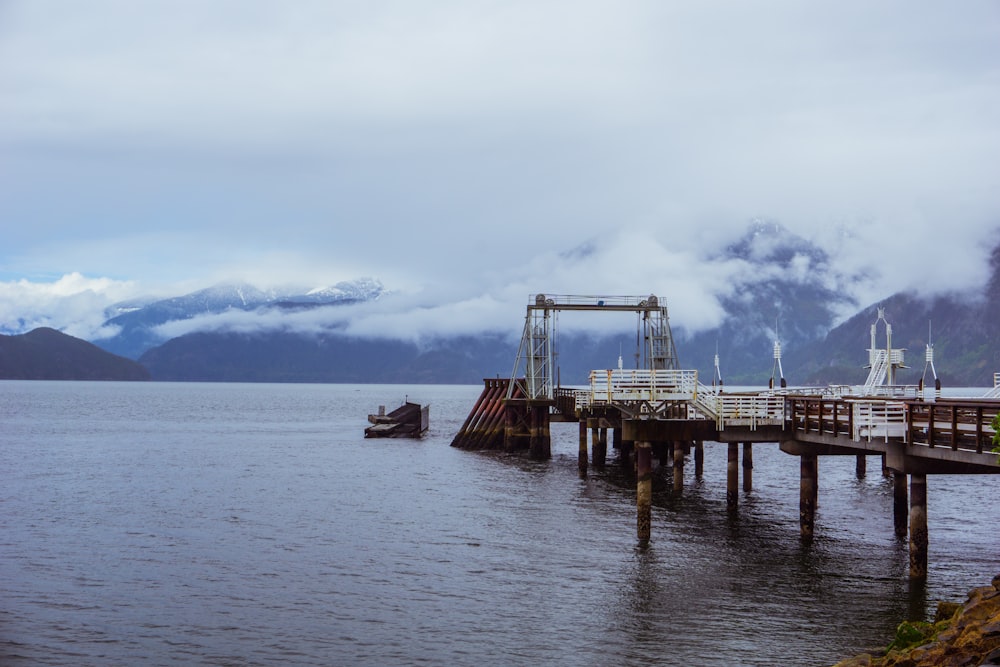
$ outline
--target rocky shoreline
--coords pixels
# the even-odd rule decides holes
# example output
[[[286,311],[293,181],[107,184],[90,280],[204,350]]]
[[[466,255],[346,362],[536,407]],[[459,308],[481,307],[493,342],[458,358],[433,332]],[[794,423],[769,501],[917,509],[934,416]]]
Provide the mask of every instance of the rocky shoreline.
[[[971,590],[965,603],[939,603],[934,623],[905,621],[898,626],[895,639],[882,654],[863,654],[837,663],[834,667],[971,667],[983,665],[1000,665],[1000,574],[987,586]]]

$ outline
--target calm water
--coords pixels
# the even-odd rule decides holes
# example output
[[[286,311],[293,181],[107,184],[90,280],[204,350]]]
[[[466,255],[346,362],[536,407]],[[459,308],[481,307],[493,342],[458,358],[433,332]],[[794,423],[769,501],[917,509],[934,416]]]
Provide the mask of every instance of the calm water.
[[[929,477],[930,571],[926,588],[909,585],[907,545],[892,535],[891,488],[873,456],[866,479],[855,479],[853,457],[821,459],[816,539],[807,547],[798,538],[798,460],[769,445],[755,446],[754,491],[742,495],[738,518],[727,519],[725,508],[726,445],[706,443],[705,476],[695,481],[689,464],[684,497],[655,494],[651,546],[640,550],[635,541],[634,483],[619,478],[615,466],[581,481],[576,472],[577,425],[553,425],[553,460],[541,463],[453,449],[448,445],[481,392],[479,386],[401,386],[0,382],[0,664],[7,665],[823,665],[888,642],[899,619],[931,615],[937,599],[959,599],[1000,571],[1000,479],[949,476]],[[422,441],[363,439],[366,415],[384,403],[391,409],[406,396],[431,405],[431,433]]]

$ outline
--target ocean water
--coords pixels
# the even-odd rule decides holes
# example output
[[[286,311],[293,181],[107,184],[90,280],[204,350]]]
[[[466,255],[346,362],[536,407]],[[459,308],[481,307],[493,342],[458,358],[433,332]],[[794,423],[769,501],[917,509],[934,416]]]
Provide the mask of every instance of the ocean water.
[[[553,460],[538,463],[498,454],[459,451],[448,446],[481,392],[480,386],[0,382],[0,665],[822,665],[888,643],[899,620],[931,616],[938,600],[962,600],[970,588],[987,584],[1000,570],[1000,478],[945,476],[929,477],[929,578],[924,586],[909,583],[907,544],[893,535],[891,487],[872,456],[867,477],[856,478],[854,457],[821,457],[815,540],[804,545],[798,535],[798,460],[772,445],[754,445],[754,490],[741,493],[739,513],[730,518],[725,510],[726,445],[707,442],[704,475],[696,480],[689,462],[682,497],[672,497],[669,470],[657,476],[650,546],[635,543],[635,484],[615,466],[578,477],[576,424],[553,424]],[[364,440],[365,417],[383,403],[389,410],[406,398],[430,404],[431,430],[423,440]]]

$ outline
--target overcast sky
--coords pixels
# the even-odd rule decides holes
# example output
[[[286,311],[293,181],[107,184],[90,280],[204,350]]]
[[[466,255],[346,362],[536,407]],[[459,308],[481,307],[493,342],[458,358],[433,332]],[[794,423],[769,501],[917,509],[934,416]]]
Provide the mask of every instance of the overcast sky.
[[[594,0],[295,0],[0,0],[0,321],[46,322],[83,335],[101,305],[142,293],[176,293],[228,280],[316,286],[372,275],[420,310],[395,309],[396,321],[369,320],[368,327],[518,327],[529,294],[661,294],[670,304],[672,321],[692,329],[713,324],[719,315],[713,296],[728,289],[732,266],[705,264],[704,258],[741,235],[754,217],[773,220],[831,250],[839,270],[871,277],[856,289],[861,306],[901,289],[975,289],[986,276],[984,256],[1000,239],[1000,7],[996,0],[870,2]]]

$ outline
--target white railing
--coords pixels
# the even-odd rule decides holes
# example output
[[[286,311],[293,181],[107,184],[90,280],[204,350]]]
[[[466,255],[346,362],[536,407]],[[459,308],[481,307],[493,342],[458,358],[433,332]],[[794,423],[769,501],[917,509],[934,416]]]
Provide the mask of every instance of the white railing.
[[[615,370],[595,370],[590,372],[590,391],[586,398],[587,404],[645,401],[652,403],[664,401],[694,401],[698,392],[697,370],[671,370],[667,369],[653,370],[629,370],[617,369]]]
[[[699,382],[697,386],[697,391],[694,399],[688,403],[687,416],[688,419],[707,419],[718,420],[718,412],[717,397],[721,389],[715,386],[711,387],[704,385]]]
[[[853,429],[852,438],[856,441],[866,440],[870,441],[874,438],[900,438],[905,436],[907,429],[905,403],[890,401],[857,401],[852,403],[853,419]]]
[[[721,430],[728,426],[748,426],[753,431],[759,426],[774,425],[783,425],[785,417],[785,401],[783,396],[767,393],[760,394],[721,394],[715,397],[717,406],[716,415],[717,427]]]
[[[647,402],[654,405],[664,401],[682,401],[688,404],[688,419],[714,419],[719,429],[729,426],[748,426],[753,430],[762,425],[781,425],[784,421],[784,397],[771,392],[756,394],[722,394],[718,388],[706,386],[698,382],[696,370],[597,370],[590,372],[590,390],[576,393],[576,408],[582,409],[595,405],[605,404]]]

